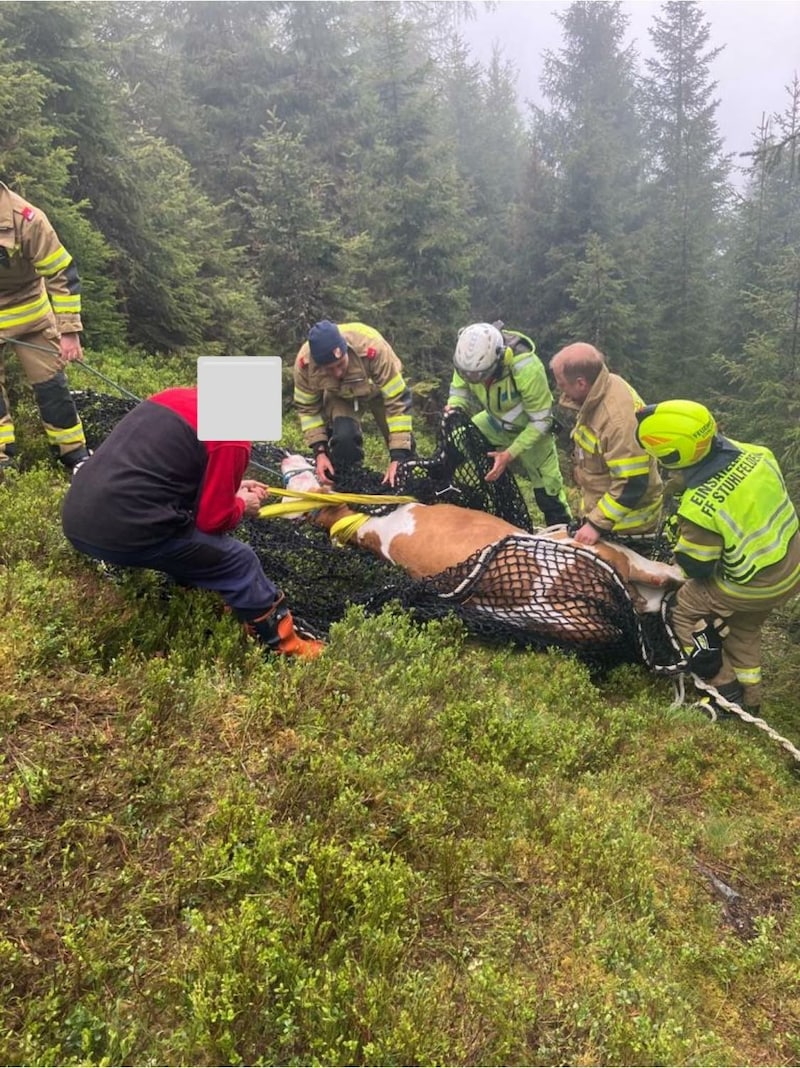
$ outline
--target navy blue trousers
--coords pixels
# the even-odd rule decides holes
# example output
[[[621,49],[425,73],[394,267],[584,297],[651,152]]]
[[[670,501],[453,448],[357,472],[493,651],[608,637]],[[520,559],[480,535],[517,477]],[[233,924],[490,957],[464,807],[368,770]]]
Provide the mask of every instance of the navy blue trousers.
[[[211,535],[195,530],[189,536],[168,539],[155,545],[135,550],[111,550],[98,547],[76,539],[68,539],[78,551],[93,558],[120,566],[151,569],[165,573],[181,584],[216,591],[241,621],[250,621],[264,614],[278,597],[278,590],[265,574],[258,558],[250,546],[229,535]]]

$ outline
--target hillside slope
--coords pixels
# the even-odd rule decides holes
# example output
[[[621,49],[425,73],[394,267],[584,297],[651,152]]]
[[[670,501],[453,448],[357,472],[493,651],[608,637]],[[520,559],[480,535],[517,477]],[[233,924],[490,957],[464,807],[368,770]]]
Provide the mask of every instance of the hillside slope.
[[[165,589],[154,575],[133,574],[113,583],[64,544],[56,518],[65,482],[42,465],[0,486],[0,568],[5,625],[0,633],[0,825],[0,1058],[4,1063],[325,1064],[777,1064],[800,1060],[800,912],[797,901],[798,783],[790,758],[764,736],[739,723],[711,724],[695,709],[669,710],[671,688],[637,668],[620,669],[599,683],[565,656],[488,649],[469,642],[455,622],[418,627],[392,610],[366,620],[356,609],[334,627],[326,654],[314,664],[264,660],[210,595]],[[797,743],[800,727],[793,712],[796,648],[786,627],[771,632],[766,717]]]

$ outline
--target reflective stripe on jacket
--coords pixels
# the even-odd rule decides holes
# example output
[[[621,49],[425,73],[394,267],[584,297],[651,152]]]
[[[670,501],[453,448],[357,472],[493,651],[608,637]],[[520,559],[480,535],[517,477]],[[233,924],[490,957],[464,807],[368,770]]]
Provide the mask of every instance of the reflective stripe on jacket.
[[[412,429],[412,396],[404,378],[402,364],[390,345],[376,329],[361,323],[345,323],[338,326],[347,343],[349,362],[347,371],[340,381],[329,373],[329,365],[318,366],[310,356],[308,341],[304,343],[296,357],[293,370],[295,403],[306,444],[310,447],[327,440],[327,420],[325,412],[325,394],[334,394],[353,401],[356,409],[360,400],[367,402],[381,397],[389,433],[389,449],[410,449]]]
[[[657,524],[661,508],[663,488],[656,461],[645,452],[637,441],[635,412],[645,405],[637,392],[623,379],[603,367],[577,414],[576,423],[571,435],[573,443],[573,477],[581,491],[583,516],[600,530],[622,532],[653,529]]]
[[[81,312],[80,279],[71,255],[62,245],[53,227],[44,213],[0,183],[0,333],[21,336],[51,325],[53,314],[59,333],[78,332],[82,331]]]
[[[749,583],[767,569],[781,562],[787,555],[789,544],[799,527],[797,514],[788,494],[777,460],[768,448],[744,443],[732,442],[740,451],[730,464],[699,485],[684,491],[678,508],[679,535],[674,552],[706,565],[718,562],[714,580],[721,588],[731,590]],[[759,585],[758,596],[779,592],[777,585],[791,584],[792,576],[775,575],[775,587]]]

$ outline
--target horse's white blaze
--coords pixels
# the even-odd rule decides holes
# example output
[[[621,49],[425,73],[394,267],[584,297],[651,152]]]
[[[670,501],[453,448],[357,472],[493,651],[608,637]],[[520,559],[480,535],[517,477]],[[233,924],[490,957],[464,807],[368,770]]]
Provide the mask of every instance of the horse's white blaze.
[[[297,491],[308,492],[319,492],[319,483],[313,472],[309,471],[300,473],[291,477],[285,488]]]
[[[313,467],[304,457],[295,454],[284,457],[281,461],[281,472],[284,478],[289,475],[288,479],[285,484],[286,488],[294,491],[309,492],[319,492],[320,484]],[[299,514],[290,518],[295,519],[304,518],[304,513]],[[283,497],[282,501],[290,501],[295,498]]]

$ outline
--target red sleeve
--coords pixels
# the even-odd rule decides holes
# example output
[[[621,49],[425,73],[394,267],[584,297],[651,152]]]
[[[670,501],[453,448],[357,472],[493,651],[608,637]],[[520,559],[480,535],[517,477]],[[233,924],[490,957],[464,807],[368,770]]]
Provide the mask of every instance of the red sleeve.
[[[216,534],[233,529],[240,521],[244,512],[245,504],[236,494],[249,462],[250,449],[244,442],[207,442],[208,461],[196,517],[197,528],[205,533]]]
[[[245,441],[204,441],[208,459],[206,470],[201,490],[196,519],[196,527],[205,533],[216,534],[233,529],[241,520],[244,510],[244,501],[235,496],[250,460],[250,443]],[[151,396],[150,401],[161,404],[176,412],[197,432],[197,387],[175,387]]]

